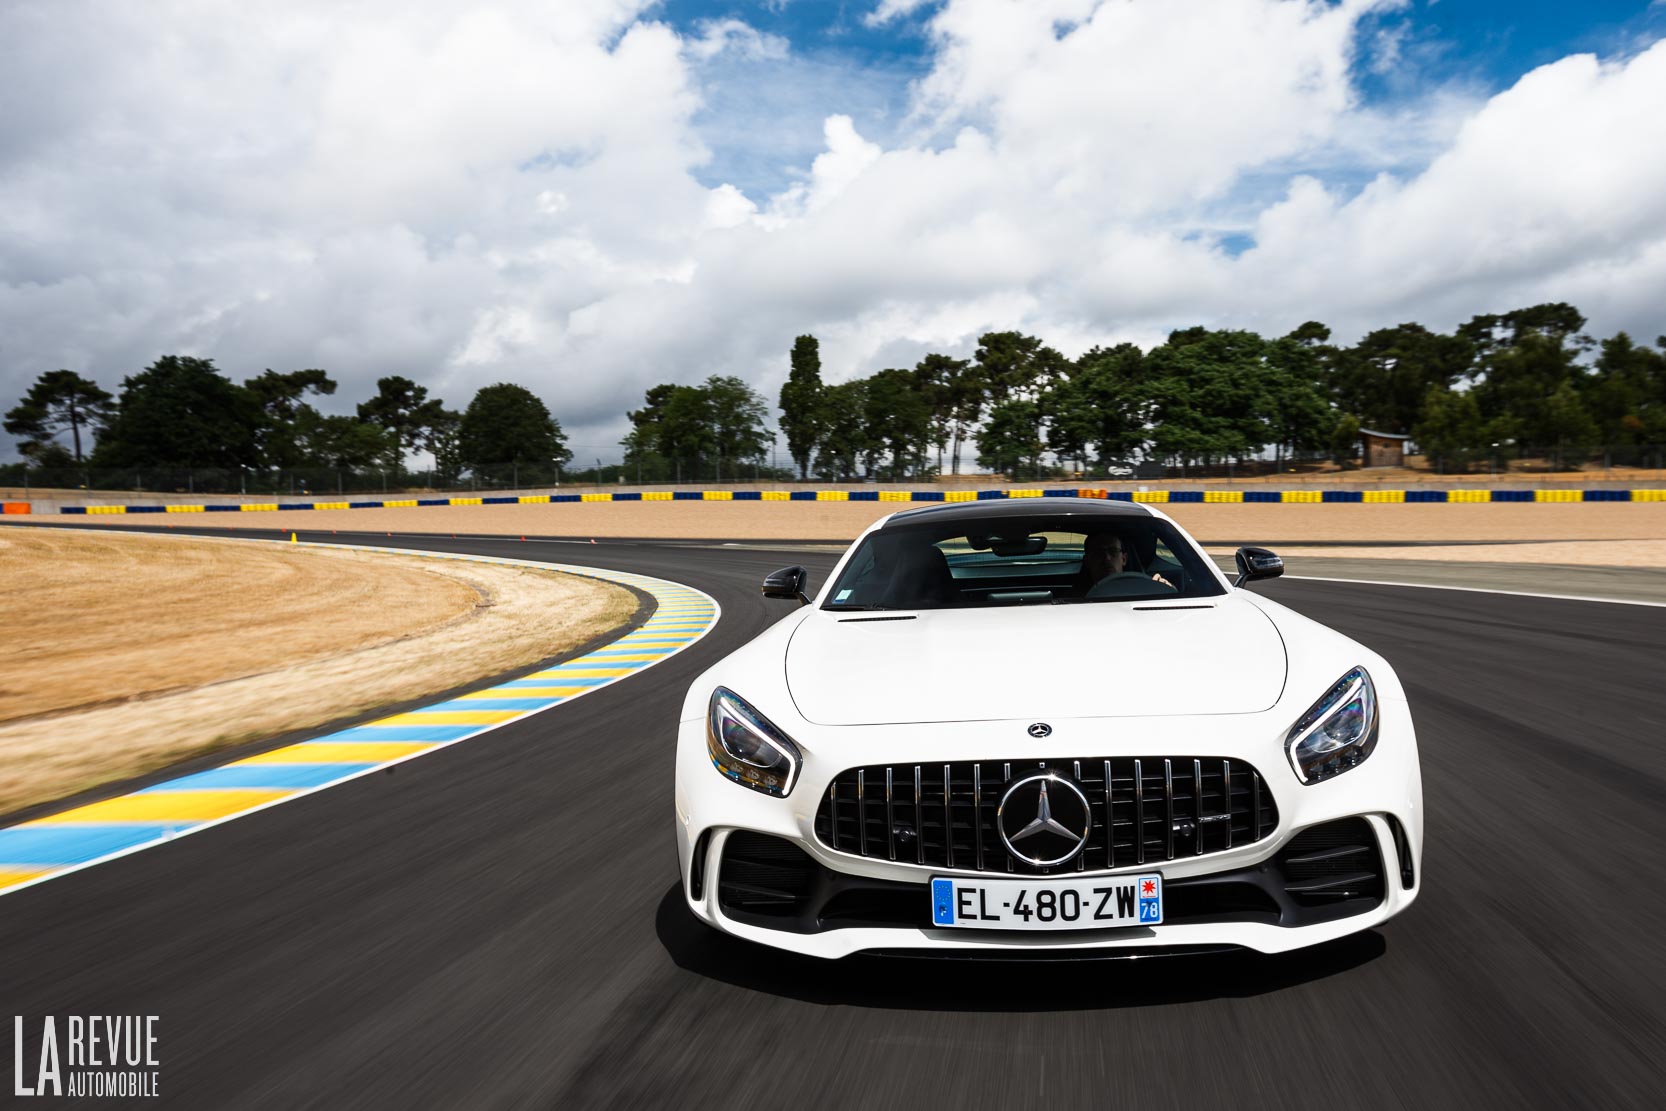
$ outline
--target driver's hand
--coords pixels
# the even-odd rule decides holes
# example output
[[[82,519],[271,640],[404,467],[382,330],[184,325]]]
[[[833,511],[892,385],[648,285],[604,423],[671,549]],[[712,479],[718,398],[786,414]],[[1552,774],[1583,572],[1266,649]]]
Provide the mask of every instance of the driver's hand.
[[[1153,574],[1152,579],[1156,582],[1174,589],[1173,584],[1159,574]]]

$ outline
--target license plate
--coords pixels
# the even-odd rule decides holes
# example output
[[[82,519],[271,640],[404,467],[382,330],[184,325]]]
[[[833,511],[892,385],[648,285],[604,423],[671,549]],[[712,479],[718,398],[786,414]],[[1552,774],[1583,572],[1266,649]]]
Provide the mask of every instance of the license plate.
[[[1162,875],[1153,873],[1140,875],[1046,879],[996,879],[961,877],[934,877],[931,881],[933,923],[940,927],[1016,930],[1069,930],[1162,924]]]

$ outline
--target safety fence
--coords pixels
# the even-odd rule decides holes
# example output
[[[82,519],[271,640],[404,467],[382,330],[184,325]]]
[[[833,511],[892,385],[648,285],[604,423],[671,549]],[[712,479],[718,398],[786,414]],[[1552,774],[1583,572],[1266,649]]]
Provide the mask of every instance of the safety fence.
[[[290,502],[230,502],[199,504],[57,505],[58,514],[76,515],[304,511],[465,506],[651,502],[963,502],[1028,498],[1078,497],[1151,504],[1469,504],[1498,503],[1666,502],[1666,489],[1621,489],[1283,490],[1137,490],[1129,491],[1086,488],[1040,488],[953,491],[931,490],[897,491],[796,490],[784,491],[730,490],[613,492],[533,495]],[[29,503],[6,503],[6,512],[30,512]]]

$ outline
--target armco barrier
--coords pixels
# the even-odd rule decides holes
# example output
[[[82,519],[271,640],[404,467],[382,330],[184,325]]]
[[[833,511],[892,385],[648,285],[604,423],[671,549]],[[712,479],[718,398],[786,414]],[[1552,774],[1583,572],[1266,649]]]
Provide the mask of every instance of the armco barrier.
[[[491,505],[677,501],[952,502],[1021,498],[1080,497],[1159,504],[1432,504],[1627,502],[1666,502],[1666,489],[1622,489],[1288,490],[1111,490],[1091,488],[878,491],[814,490],[772,491],[740,490],[669,491],[263,503],[167,504],[59,506],[58,513],[73,515],[298,511]],[[30,513],[30,503],[7,502],[4,513]]]

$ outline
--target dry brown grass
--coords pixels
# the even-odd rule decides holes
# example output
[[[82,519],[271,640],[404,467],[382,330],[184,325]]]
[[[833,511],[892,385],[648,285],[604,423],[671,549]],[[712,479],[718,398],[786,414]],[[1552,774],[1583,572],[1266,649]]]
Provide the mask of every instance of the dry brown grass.
[[[324,549],[144,535],[9,529],[0,534],[6,618],[0,669],[0,813],[159,767],[185,756],[242,740],[313,726],[512,670],[559,654],[627,621],[637,603],[629,591],[582,578],[522,568]]]

